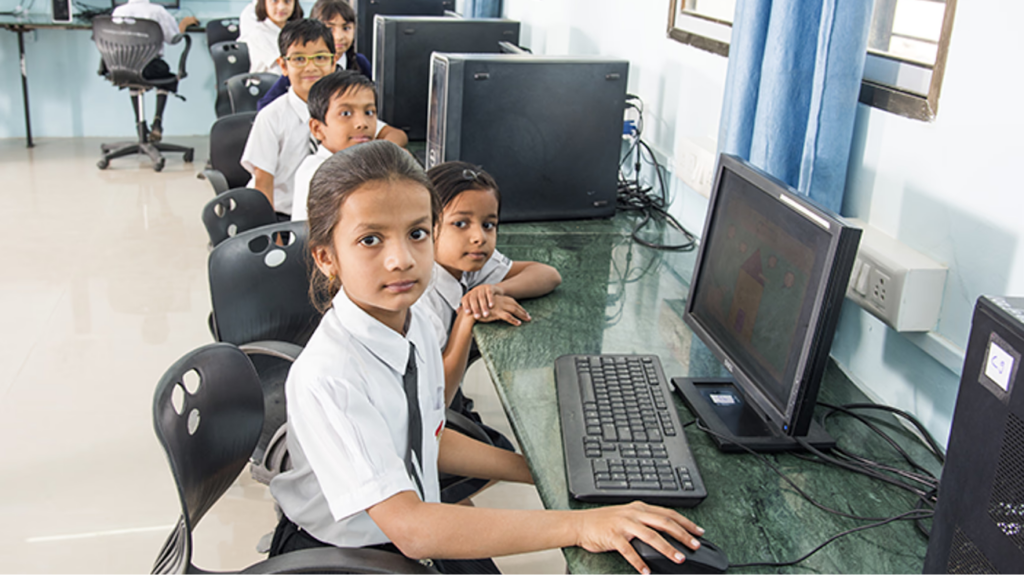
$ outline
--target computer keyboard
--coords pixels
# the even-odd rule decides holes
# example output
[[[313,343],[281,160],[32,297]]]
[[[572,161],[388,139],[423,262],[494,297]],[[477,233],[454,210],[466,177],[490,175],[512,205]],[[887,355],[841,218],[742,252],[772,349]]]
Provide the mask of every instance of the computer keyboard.
[[[568,355],[556,359],[555,371],[569,488],[574,498],[585,502],[622,503],[639,500],[654,504],[676,507],[693,507],[708,495],[687,442],[657,355]]]

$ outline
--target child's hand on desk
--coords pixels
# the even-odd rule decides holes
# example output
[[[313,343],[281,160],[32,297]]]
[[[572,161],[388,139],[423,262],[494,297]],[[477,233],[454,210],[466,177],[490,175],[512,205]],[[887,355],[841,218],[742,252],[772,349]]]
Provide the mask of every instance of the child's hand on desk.
[[[667,533],[691,549],[697,546],[696,537],[703,534],[703,530],[690,520],[673,510],[646,504],[638,501],[625,505],[601,507],[587,510],[579,514],[576,529],[577,545],[592,553],[616,550],[640,573],[645,564],[630,543],[633,538],[640,538],[670,559],[678,553],[657,531]]]
[[[495,295],[491,296],[493,304],[488,311],[481,315],[474,314],[473,310],[466,306],[466,299],[471,294],[467,294],[464,298],[460,309],[466,311],[463,313],[474,315],[475,321],[486,323],[503,320],[515,326],[519,326],[525,321],[529,321],[532,319],[528,312],[514,299],[510,297],[502,295]]]

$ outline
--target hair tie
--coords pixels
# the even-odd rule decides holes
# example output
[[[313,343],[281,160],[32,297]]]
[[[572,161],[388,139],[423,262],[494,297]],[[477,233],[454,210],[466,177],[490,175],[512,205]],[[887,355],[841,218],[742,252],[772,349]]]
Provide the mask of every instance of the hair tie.
[[[479,173],[469,168],[463,170],[462,175],[463,179],[469,181],[475,181],[479,177]]]

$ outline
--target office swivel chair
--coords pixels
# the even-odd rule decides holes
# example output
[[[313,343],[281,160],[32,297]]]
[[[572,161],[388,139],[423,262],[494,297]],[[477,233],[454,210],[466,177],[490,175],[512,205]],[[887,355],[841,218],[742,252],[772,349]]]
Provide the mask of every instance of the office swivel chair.
[[[191,162],[194,154],[193,148],[161,142],[152,142],[145,119],[143,94],[152,88],[176,90],[177,81],[186,77],[185,65],[192,39],[186,34],[177,34],[171,43],[175,44],[184,39],[186,45],[180,57],[177,75],[156,79],[143,78],[143,71],[150,62],[159,56],[164,43],[164,36],[160,25],[154,21],[128,18],[113,18],[109,16],[97,16],[92,21],[93,39],[101,55],[102,61],[100,73],[120,89],[129,88],[135,113],[138,141],[102,145],[103,157],[97,164],[100,169],[106,169],[112,159],[134,154],[143,153],[150,157],[155,171],[161,171],[166,163],[161,152],[182,152],[184,161]]]
[[[204,346],[185,355],[169,368],[158,383],[153,400],[153,417],[155,432],[166,453],[175,481],[181,505],[181,516],[162,548],[152,569],[152,574],[197,573],[202,571],[192,564],[192,530],[233,483],[247,462],[263,427],[263,395],[257,375],[247,356],[234,345],[218,343]],[[420,574],[436,572],[398,554],[372,549],[349,549],[326,547],[286,553],[257,563],[244,569],[244,573],[315,573]]]
[[[272,73],[247,73],[233,76],[227,80],[225,84],[232,113],[236,114],[242,112],[257,112],[257,103],[271,88],[280,76]]]
[[[218,195],[207,203],[202,212],[202,219],[208,233],[211,247],[215,247],[225,240],[247,230],[278,222],[276,214],[269,201],[263,193],[257,190],[248,188],[235,188]]]
[[[251,178],[250,173],[241,166],[241,157],[255,118],[256,112],[244,112],[237,114],[232,114],[218,119],[212,126],[210,132],[210,167],[202,171],[201,176],[209,181],[213,187],[215,194],[219,194],[234,188],[245,187]]]
[[[234,42],[238,37],[240,33],[238,18],[225,18],[209,21],[206,25],[206,36],[208,48],[211,48],[217,44],[223,42]]]
[[[210,46],[210,53],[214,63],[217,92],[215,104],[215,114],[219,118],[231,113],[230,103],[226,87],[226,81],[235,75],[248,73],[250,66],[247,44],[230,41],[220,43]]]

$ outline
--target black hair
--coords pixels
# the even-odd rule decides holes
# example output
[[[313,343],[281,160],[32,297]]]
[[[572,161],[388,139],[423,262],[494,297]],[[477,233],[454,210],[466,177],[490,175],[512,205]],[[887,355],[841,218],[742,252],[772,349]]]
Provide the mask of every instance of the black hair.
[[[442,209],[462,193],[468,190],[492,190],[497,199],[500,208],[501,198],[499,188],[494,178],[480,167],[463,161],[450,161],[435,166],[428,171],[428,175],[438,194]]]
[[[311,11],[310,18],[318,20],[326,23],[338,17],[342,18],[345,22],[355,25],[356,21],[356,13],[350,4],[345,0],[317,0]],[[359,70],[356,55],[354,37],[353,41],[345,53],[345,68],[351,70]]]
[[[334,55],[335,49],[332,31],[321,21],[309,19],[291,20],[282,28],[278,40],[280,53],[282,57],[287,55],[288,48],[296,44],[303,46],[307,44],[314,43],[318,40],[324,40],[330,52]]]
[[[255,8],[255,13],[258,21],[263,22],[269,17],[266,7],[266,0],[257,0]],[[300,0],[294,0],[293,13],[289,16],[288,21],[298,20],[303,18],[303,10],[299,1]]]
[[[437,221],[440,211],[440,206],[436,192],[427,175],[412,155],[392,142],[384,140],[376,140],[348,148],[332,155],[317,169],[310,183],[307,205],[309,233],[308,246],[311,254],[320,248],[332,249],[333,235],[340,218],[340,209],[349,195],[368,183],[375,181],[392,181],[407,180],[422,186],[430,193],[432,226]],[[327,277],[314,265],[310,280],[310,297],[314,305],[322,312],[329,308],[331,300],[340,288],[340,279]]]
[[[309,91],[307,103],[311,118],[315,119],[321,122],[326,122],[326,116],[332,99],[342,95],[355,88],[365,88],[373,91],[375,106],[377,102],[377,95],[374,83],[370,79],[358,72],[350,70],[339,70],[325,76],[318,80]]]

